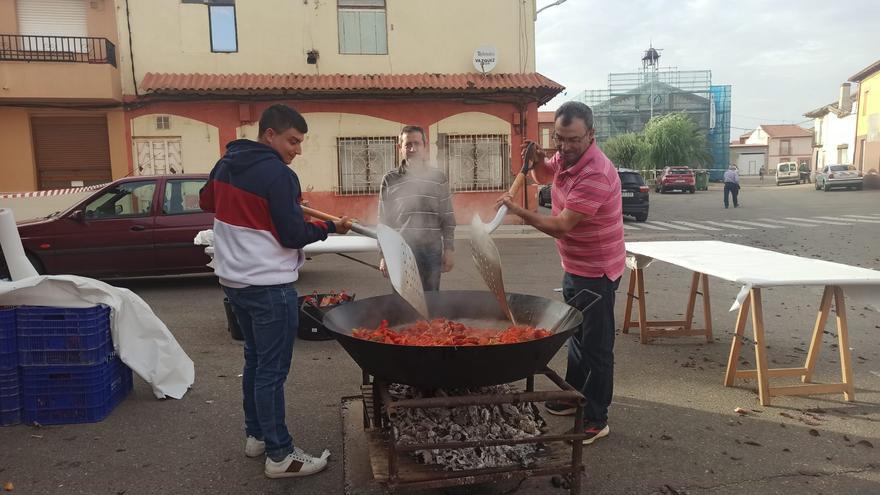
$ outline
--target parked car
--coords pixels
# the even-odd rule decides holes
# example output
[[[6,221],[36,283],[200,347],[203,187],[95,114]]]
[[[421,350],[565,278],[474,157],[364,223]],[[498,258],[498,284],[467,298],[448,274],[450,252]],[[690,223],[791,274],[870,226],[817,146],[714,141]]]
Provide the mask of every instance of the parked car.
[[[782,162],[777,164],[776,169],[776,174],[775,179],[777,187],[785,183],[791,183],[800,184],[801,178],[797,163],[793,162]]]
[[[668,166],[663,169],[655,185],[655,192],[665,193],[669,191],[676,190],[685,191],[691,193],[695,193],[695,175],[693,170],[685,166]]]
[[[552,186],[548,184],[543,186],[539,189],[538,196],[538,202],[539,206],[544,207],[549,207],[552,205],[551,194]]]
[[[649,209],[649,188],[644,179],[638,171],[626,169],[619,169],[618,172],[621,184],[622,207],[624,215],[632,216],[638,221],[642,222],[647,220]],[[540,206],[552,206],[551,191],[552,193],[552,185],[545,185],[538,191],[538,202]]]
[[[643,222],[647,220],[649,211],[649,187],[640,173],[635,170],[623,169],[619,169],[618,172],[621,184],[622,208],[623,215],[633,216],[639,222]]]
[[[828,165],[822,168],[816,176],[815,187],[816,190],[822,189],[827,192],[834,188],[843,188],[861,190],[863,187],[863,175],[852,165],[838,165]]]
[[[100,278],[115,278],[203,273],[213,271],[207,265],[214,247],[194,244],[196,233],[213,228],[214,214],[199,209],[199,191],[208,179],[207,173],[123,178],[113,182],[71,207],[43,218],[17,222],[19,234],[28,259],[40,274],[69,274]],[[324,254],[378,252],[376,240],[350,235],[331,235],[324,241],[306,246],[303,253],[308,257]],[[9,270],[0,250],[0,280],[10,278]]]
[[[25,254],[40,274],[71,274],[99,278],[165,275],[212,271],[206,265],[210,260],[202,246],[193,245],[193,239],[199,231],[213,228],[213,214],[199,209],[199,191],[207,179],[207,174],[130,177],[117,180],[64,211],[56,212],[44,218],[21,221],[17,223]],[[0,279],[9,276],[4,262],[0,269]]]

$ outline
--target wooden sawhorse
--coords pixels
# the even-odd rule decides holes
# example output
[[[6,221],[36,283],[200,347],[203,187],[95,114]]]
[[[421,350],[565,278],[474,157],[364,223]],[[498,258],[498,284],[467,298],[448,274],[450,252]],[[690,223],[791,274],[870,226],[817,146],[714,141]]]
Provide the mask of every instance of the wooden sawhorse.
[[[768,368],[761,294],[761,288],[752,288],[740,306],[736,322],[735,334],[731,346],[724,383],[725,387],[732,387],[736,378],[757,378],[760,404],[764,406],[770,405],[770,398],[774,396],[823,394],[843,392],[845,401],[854,401],[854,384],[851,365],[851,355],[848,342],[848,330],[843,289],[838,286],[825,286],[816,319],[805,365],[799,368]],[[811,383],[824,329],[830,313],[832,296],[835,304],[842,383],[816,384]],[[741,342],[751,307],[751,312],[757,368],[752,370],[737,370],[737,363],[741,347]],[[802,384],[798,385],[770,387],[769,377],[796,376],[801,377]]]
[[[646,315],[646,303],[644,283],[644,273],[642,268],[631,268],[625,311],[625,319],[622,329],[623,334],[629,333],[629,329],[637,327],[640,331],[640,340],[641,344],[647,344],[651,337],[705,336],[708,343],[713,342],[710,299],[708,276],[694,271],[684,320],[662,320],[648,321]],[[702,298],[704,317],[704,328],[699,329],[693,328],[696,297],[699,293]],[[633,299],[638,300],[638,323],[632,320]]]

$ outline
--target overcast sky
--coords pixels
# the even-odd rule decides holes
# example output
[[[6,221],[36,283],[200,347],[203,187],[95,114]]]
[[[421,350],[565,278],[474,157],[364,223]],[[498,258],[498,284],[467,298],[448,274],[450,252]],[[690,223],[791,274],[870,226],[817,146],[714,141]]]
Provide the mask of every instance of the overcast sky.
[[[712,83],[732,85],[732,138],[761,124],[803,123],[805,112],[836,100],[840,84],[852,75],[880,58],[880,0],[687,0],[568,0],[564,4],[547,9],[539,15],[536,25],[536,59],[537,71],[566,86],[566,93],[541,109],[549,110],[586,89],[606,89],[608,74],[614,72],[631,72],[641,68],[641,58],[651,42],[661,50],[660,64],[684,70],[712,70]],[[538,0],[538,8],[551,4],[552,0]]]

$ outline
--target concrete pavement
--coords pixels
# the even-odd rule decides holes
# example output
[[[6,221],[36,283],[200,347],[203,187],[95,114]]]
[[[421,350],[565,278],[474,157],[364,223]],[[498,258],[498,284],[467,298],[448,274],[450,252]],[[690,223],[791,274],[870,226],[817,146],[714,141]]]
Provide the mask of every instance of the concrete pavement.
[[[584,449],[586,473],[584,493],[601,494],[815,494],[880,493],[880,315],[848,302],[857,402],[845,403],[840,395],[774,398],[772,407],[759,407],[753,382],[742,380],[733,388],[721,387],[735,315],[725,312],[739,287],[712,279],[711,285],[716,342],[709,344],[698,338],[665,339],[643,346],[635,333],[617,335],[615,401],[611,410],[611,435]],[[345,483],[351,468],[343,462],[341,398],[358,394],[360,371],[336,342],[297,342],[293,370],[288,381],[287,414],[297,444],[315,454],[327,446],[334,453],[327,473],[299,480],[269,480],[263,477],[261,462],[244,458],[240,393],[241,345],[228,338],[220,291],[213,276],[113,282],[140,294],[163,319],[196,363],[196,385],[182,400],[155,401],[145,383],[136,378],[134,394],[101,423],[45,427],[18,426],[0,429],[0,482],[13,481],[16,494],[197,494],[282,493],[317,494],[362,493],[361,487]],[[702,225],[735,220],[835,217],[876,214],[879,195],[874,191],[819,192],[805,186],[744,187],[742,209],[723,210],[718,189],[692,195],[652,194],[651,220],[668,223],[682,220]],[[626,230],[628,240],[718,239],[880,270],[880,224],[840,222],[801,227],[698,230]],[[769,353],[774,366],[796,366],[803,361],[820,294],[815,288],[767,289],[765,307]],[[498,239],[508,291],[556,298],[562,274],[552,240],[542,235],[519,235]],[[345,288],[361,299],[389,292],[389,284],[368,268],[331,255],[322,255],[307,264],[297,285],[301,293]],[[648,270],[649,318],[672,318],[684,313],[689,273],[659,264]],[[443,289],[484,289],[464,238],[457,243],[456,270],[444,277]],[[819,361],[818,381],[830,381],[840,374],[833,327],[828,327]],[[557,493],[544,478],[527,481],[516,493],[533,494]],[[564,348],[550,364],[561,373],[565,368]],[[622,322],[624,289],[618,291],[617,322]],[[744,348],[742,360],[754,363],[750,349]],[[744,416],[733,412],[738,407],[748,410]]]

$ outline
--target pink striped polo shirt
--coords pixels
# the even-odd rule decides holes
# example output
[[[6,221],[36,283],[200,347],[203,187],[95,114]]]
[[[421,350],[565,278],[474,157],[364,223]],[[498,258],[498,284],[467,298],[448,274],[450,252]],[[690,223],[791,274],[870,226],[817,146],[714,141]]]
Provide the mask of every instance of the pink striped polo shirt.
[[[569,273],[585,277],[598,278],[604,275],[613,281],[621,276],[625,267],[625,251],[620,180],[616,168],[594,142],[574,165],[565,170],[561,154],[557,152],[547,163],[554,175],[552,191],[552,213],[557,216],[564,208],[583,214],[584,218],[564,237],[556,241],[563,269]]]

